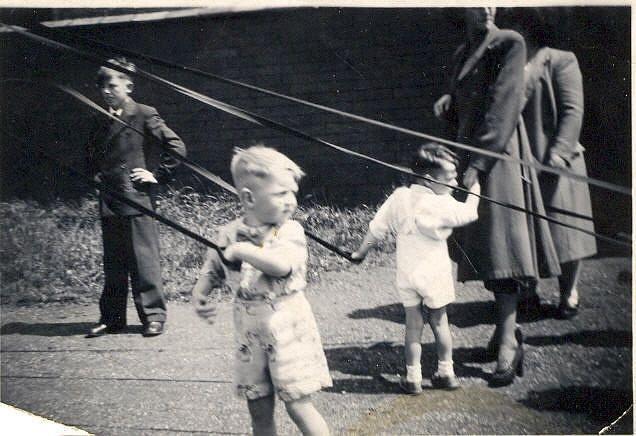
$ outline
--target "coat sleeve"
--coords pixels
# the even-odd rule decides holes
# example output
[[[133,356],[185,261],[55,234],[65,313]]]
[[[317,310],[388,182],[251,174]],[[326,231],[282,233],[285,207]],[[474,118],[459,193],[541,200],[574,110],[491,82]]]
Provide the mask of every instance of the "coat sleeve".
[[[524,82],[524,68],[526,60],[526,48],[522,37],[515,32],[507,31],[506,36],[499,44],[491,49],[495,55],[493,81],[485,92],[489,93],[485,101],[483,121],[477,129],[473,138],[473,145],[483,149],[499,153],[505,152],[507,144],[519,121]],[[488,173],[496,162],[496,158],[474,153],[470,160],[469,165],[483,172]]]
[[[552,77],[555,93],[557,109],[557,131],[551,149],[568,162],[582,151],[582,147],[578,143],[583,117],[583,89],[581,72],[576,57],[573,53],[567,52],[554,66]]]
[[[182,156],[186,157],[186,149],[185,145],[178,135],[171,129],[167,126],[165,122],[154,108],[149,107],[145,120],[145,127],[148,132],[159,141],[175,152]],[[163,152],[160,156],[160,165],[152,170],[159,183],[165,183],[171,180],[175,168],[179,165],[179,161],[167,153]]]

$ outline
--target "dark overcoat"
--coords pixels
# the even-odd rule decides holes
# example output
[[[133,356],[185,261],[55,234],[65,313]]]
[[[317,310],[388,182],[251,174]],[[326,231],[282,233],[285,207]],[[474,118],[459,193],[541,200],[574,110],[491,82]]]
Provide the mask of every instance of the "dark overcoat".
[[[522,159],[532,159],[521,113],[523,86],[523,74],[526,57],[525,43],[518,33],[492,26],[480,42],[471,47],[467,43],[458,49],[450,88],[452,99],[451,113],[455,121],[456,141],[484,149]],[[482,199],[479,206],[479,220],[463,229],[457,236],[464,255],[458,261],[458,279],[462,281],[536,277],[559,275],[560,269],[547,222]],[[537,179],[536,173],[525,167],[475,153],[463,153],[460,165],[461,172],[470,166],[479,169],[482,194],[504,203],[545,214]]]
[[[584,149],[578,141],[583,119],[583,89],[581,73],[574,53],[544,47],[538,51],[526,67],[525,104],[523,115],[533,155],[539,162],[547,164],[551,152],[555,153],[566,161],[568,170],[578,175],[587,176],[587,172],[584,157]],[[539,179],[547,214],[556,220],[594,232],[589,186],[582,182],[549,173],[541,173]],[[556,224],[550,224],[552,236],[561,263],[580,259],[594,255],[597,250],[596,241],[593,236]]]

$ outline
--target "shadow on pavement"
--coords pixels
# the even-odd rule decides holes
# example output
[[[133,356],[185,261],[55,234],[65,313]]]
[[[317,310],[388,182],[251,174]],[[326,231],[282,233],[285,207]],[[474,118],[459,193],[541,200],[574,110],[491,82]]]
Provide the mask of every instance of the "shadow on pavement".
[[[461,328],[470,327],[482,324],[494,324],[494,301],[474,301],[462,303],[453,303],[449,305],[447,310],[449,319],[449,323]],[[348,314],[348,318],[359,319],[375,318],[400,324],[404,324],[404,311],[403,307],[400,303],[396,303],[368,309],[358,309]]]
[[[605,347],[609,348],[616,347],[624,347],[628,348],[632,347],[632,332],[620,330],[603,330],[599,331],[583,330],[563,335],[533,336],[525,338],[525,343],[535,346],[546,346],[553,345],[574,344],[589,347]]]
[[[562,411],[579,414],[584,414],[599,422],[599,431],[620,417],[632,405],[632,391],[584,386],[571,386],[541,391],[529,391],[527,399],[521,401],[521,403],[531,408],[541,411]],[[612,433],[621,434],[633,434],[632,414],[622,419]]]
[[[347,347],[326,349],[325,352],[330,370],[356,376],[369,376],[373,378],[361,379],[334,380],[334,386],[326,391],[339,392],[343,390],[349,392],[379,394],[399,392],[399,387],[393,383],[388,383],[382,379],[384,374],[404,374],[404,345],[386,342],[380,342],[368,347]],[[454,348],[453,357],[456,375],[461,378],[479,378],[487,380],[490,376],[480,368],[466,365],[464,363],[479,362],[484,362],[484,348]],[[434,343],[422,344],[422,371],[424,378],[430,378],[436,369],[437,356]]]
[[[404,324],[404,310],[402,305],[398,303],[385,305],[367,309],[357,309],[346,315],[350,318],[355,319],[363,319],[374,318],[392,322],[399,324]]]
[[[468,328],[483,324],[494,325],[495,321],[495,310],[494,301],[470,301],[472,302],[452,303],[448,306],[447,312],[448,312],[449,323],[460,328]],[[348,317],[354,319],[362,319],[375,318],[399,324],[404,324],[404,311],[401,303],[396,303],[367,309],[357,309],[348,314]],[[541,321],[547,319],[557,319],[558,307],[541,302],[540,307],[534,310],[518,310],[517,322],[523,324]]]
[[[23,335],[46,336],[64,336],[85,335],[94,324],[85,322],[73,323],[34,323],[13,322],[3,325],[0,329],[0,335],[19,334]],[[125,331],[117,334],[133,333],[137,334],[142,332],[142,326],[128,326]]]

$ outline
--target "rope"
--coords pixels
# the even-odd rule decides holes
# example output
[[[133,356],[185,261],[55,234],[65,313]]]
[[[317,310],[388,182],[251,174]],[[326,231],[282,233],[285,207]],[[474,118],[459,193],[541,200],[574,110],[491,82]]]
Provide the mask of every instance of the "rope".
[[[196,173],[236,196],[239,194],[234,187],[218,176],[195,163],[189,159],[177,153],[168,147],[156,138],[147,134],[142,130],[138,129],[115,116],[111,114],[96,103],[72,88],[62,85],[42,81],[38,82],[22,79],[5,79],[0,82],[6,82],[13,81],[17,82],[34,83],[54,87],[78,100],[82,103],[99,112],[111,119],[136,132],[148,139],[150,139],[153,144],[158,146],[168,154],[181,162],[187,167]],[[350,253],[340,248],[307,230],[304,229],[305,233],[309,238],[331,251],[353,263],[359,263],[360,261],[352,258]],[[89,183],[96,183],[84,173],[82,176],[89,179]],[[217,249],[223,260],[222,252]],[[123,201],[127,204],[132,200]]]
[[[577,230],[605,241],[631,247],[631,245],[623,241],[613,238],[567,223],[562,222],[556,219],[524,208],[516,205],[499,201],[482,194],[476,194],[467,189],[440,182],[427,176],[416,173],[409,169],[382,161],[378,159],[348,149],[311,136],[297,130],[269,120],[264,119],[265,124],[270,123],[282,129],[288,129],[290,133],[308,140],[322,144],[351,156],[372,162],[378,165],[389,168],[407,175],[436,183],[467,194],[476,196],[481,199],[488,201],[494,204],[524,213],[547,221],[562,226]],[[121,123],[134,130],[135,129],[116,117],[115,117],[86,97],[71,88],[60,85],[55,85],[59,89],[87,104]],[[358,261],[351,258],[352,255],[306,231],[306,234],[317,242],[352,262],[357,263]],[[190,163],[190,167],[206,178],[205,172],[199,172],[197,165]],[[170,150],[173,156],[178,159],[183,158]],[[236,191],[232,188],[232,192],[236,195]],[[260,119],[258,115],[250,114]],[[213,177],[220,179],[217,175]],[[228,183],[223,182],[225,186]],[[240,111],[241,109],[235,108]],[[203,170],[208,173],[209,171]]]
[[[140,53],[77,35],[71,35],[67,32],[55,28],[55,32],[61,33],[75,40],[84,41],[90,45],[100,47],[121,54],[139,59],[143,59],[159,65],[184,71],[203,77],[234,86],[251,90],[274,97],[335,114],[344,117],[424,139],[441,143],[449,146],[526,166],[542,171],[573,179],[626,195],[631,195],[631,189],[626,187],[590,177],[582,176],[566,170],[545,165],[535,161],[531,162],[483,149],[405,128],[351,113],[339,110],[249,84],[180,64],[167,61],[160,58]],[[50,32],[52,28],[44,28]]]
[[[219,246],[201,235],[193,232],[169,219],[142,205],[122,195],[116,190],[105,184],[93,180],[90,176],[83,172],[64,162],[59,158],[50,154],[41,146],[30,143],[23,139],[11,133],[7,132],[4,128],[0,127],[0,132],[10,138],[19,142],[25,147],[35,147],[37,153],[45,158],[54,162],[74,174],[80,177],[86,183],[95,188],[107,193],[119,201],[132,207],[140,212],[153,218],[206,246],[215,250],[220,254],[223,260],[222,250]]]
[[[117,65],[108,63],[109,67],[127,74],[135,74],[166,86],[177,92],[190,97],[203,103],[256,124],[273,128],[311,142],[315,142],[357,158],[369,161],[381,166],[418,178],[449,187],[458,191],[473,195],[497,205],[528,214],[555,224],[576,230],[595,237],[598,239],[624,246],[631,247],[631,244],[575,226],[515,205],[499,201],[484,195],[475,194],[466,189],[449,185],[416,173],[397,165],[387,163],[364,154],[353,151],[287,126],[251,112],[209,97],[138,68],[133,72]],[[32,33],[15,28],[16,32],[41,43],[63,50],[69,50],[100,65],[108,64],[106,60],[100,57]],[[307,233],[314,240],[351,261],[355,262],[349,254],[323,240],[315,239]],[[512,160],[517,163],[525,162],[517,159]],[[177,154],[176,159],[180,159]],[[506,155],[504,160],[508,160]]]

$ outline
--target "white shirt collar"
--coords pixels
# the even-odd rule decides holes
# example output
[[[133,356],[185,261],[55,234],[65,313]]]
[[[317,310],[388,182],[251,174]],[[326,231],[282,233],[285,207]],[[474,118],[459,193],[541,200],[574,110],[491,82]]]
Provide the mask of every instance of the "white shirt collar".
[[[415,183],[412,183],[409,188],[415,191],[423,192],[424,193],[435,194],[435,192],[430,188],[426,186]]]
[[[115,109],[111,107],[109,107],[109,113],[112,115],[119,117],[121,117],[121,116],[123,112],[123,108]]]

